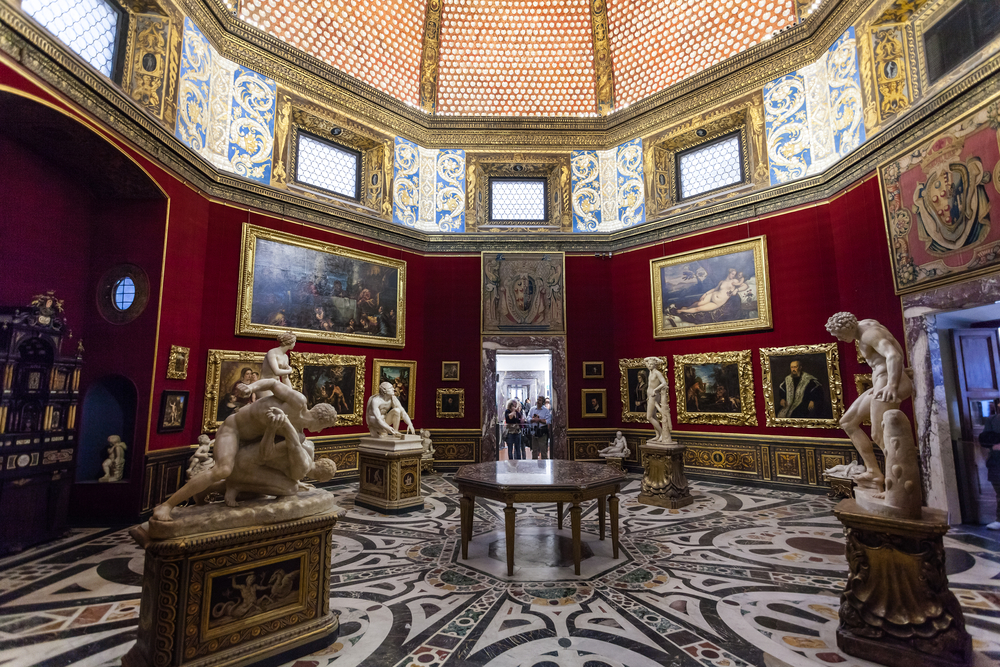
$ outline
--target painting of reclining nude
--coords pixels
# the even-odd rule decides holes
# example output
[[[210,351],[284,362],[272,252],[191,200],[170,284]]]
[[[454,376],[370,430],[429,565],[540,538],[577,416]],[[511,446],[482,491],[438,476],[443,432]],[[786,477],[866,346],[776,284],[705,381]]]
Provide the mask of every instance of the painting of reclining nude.
[[[653,299],[654,339],[694,336],[771,328],[771,320],[765,236],[657,259],[651,261],[651,276]]]
[[[403,347],[405,342],[405,262],[244,224],[240,292],[237,327],[237,334],[270,337],[290,329],[301,339],[333,343],[355,344],[385,347]]]

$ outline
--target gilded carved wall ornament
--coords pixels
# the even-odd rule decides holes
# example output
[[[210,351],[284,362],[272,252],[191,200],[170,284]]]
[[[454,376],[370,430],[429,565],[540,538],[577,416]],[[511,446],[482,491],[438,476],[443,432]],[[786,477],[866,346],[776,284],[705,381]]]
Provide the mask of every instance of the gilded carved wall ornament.
[[[905,26],[883,26],[872,31],[871,36],[873,52],[873,67],[877,84],[879,103],[879,113],[883,119],[908,109],[911,104],[909,78],[909,69],[906,56],[906,41]]]
[[[608,25],[607,8],[605,0],[590,0],[590,11],[594,51],[595,87],[598,113],[602,116],[610,114],[614,109],[614,81]]]
[[[154,15],[135,15],[134,25],[135,37],[131,60],[130,95],[139,104],[159,117],[162,111],[167,60],[167,44],[172,24],[164,17],[154,13]]]
[[[425,111],[432,114],[436,111],[437,103],[437,86],[440,48],[440,30],[443,0],[429,0],[427,4],[424,28],[424,37],[420,70],[420,107]]]
[[[291,103],[289,95],[283,95],[279,103],[274,136],[274,164],[272,172],[272,184],[283,188],[287,182],[287,174],[286,169],[288,146],[288,137],[290,125]]]

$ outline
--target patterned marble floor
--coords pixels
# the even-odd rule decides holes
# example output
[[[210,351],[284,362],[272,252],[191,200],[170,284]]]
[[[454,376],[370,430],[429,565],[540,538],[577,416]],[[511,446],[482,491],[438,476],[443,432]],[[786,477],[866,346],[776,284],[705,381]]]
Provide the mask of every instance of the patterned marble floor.
[[[622,554],[612,560],[609,541],[598,541],[596,507],[584,508],[584,551],[588,553],[578,577],[565,553],[570,530],[556,531],[555,505],[518,506],[518,565],[513,577],[506,577],[502,505],[479,500],[468,561],[460,560],[458,498],[448,475],[424,477],[425,510],[402,517],[388,517],[354,507],[355,484],[329,488],[348,513],[336,526],[330,604],[341,613],[341,636],[325,650],[284,664],[288,667],[413,666],[565,667],[744,666],[871,665],[837,651],[835,636],[840,593],[847,569],[842,528],[831,512],[834,502],[822,496],[702,482],[692,483],[697,502],[679,511],[637,504],[638,479],[631,479],[622,497]],[[0,667],[117,665],[135,640],[143,555],[122,529],[76,529],[61,540],[0,561]],[[980,666],[1000,663],[1000,535],[972,528],[954,528],[945,539],[950,585],[961,602]]]

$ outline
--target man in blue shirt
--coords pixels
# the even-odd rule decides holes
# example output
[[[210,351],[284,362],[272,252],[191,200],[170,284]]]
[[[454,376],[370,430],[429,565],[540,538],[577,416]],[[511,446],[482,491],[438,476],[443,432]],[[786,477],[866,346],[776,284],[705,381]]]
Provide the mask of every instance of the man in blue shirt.
[[[528,416],[528,421],[531,427],[531,442],[530,446],[531,450],[530,458],[533,459],[537,458],[542,459],[547,458],[549,431],[551,424],[551,410],[545,406],[545,396],[538,396],[536,406],[531,409]]]

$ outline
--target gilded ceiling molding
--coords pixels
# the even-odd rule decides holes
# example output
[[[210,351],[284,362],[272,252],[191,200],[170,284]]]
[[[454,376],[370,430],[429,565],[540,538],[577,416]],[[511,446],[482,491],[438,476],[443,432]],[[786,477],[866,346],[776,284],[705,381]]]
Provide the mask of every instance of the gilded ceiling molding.
[[[614,109],[614,91],[613,68],[609,38],[607,11],[605,0],[590,0],[590,12],[594,50],[595,89],[596,95],[597,111],[600,116],[608,116]]]
[[[424,28],[424,37],[420,70],[420,107],[426,112],[432,114],[436,111],[437,103],[437,90],[440,47],[440,31],[443,0],[428,0]]]
[[[272,186],[283,188],[287,185],[287,173],[286,166],[288,162],[290,118],[292,107],[289,95],[280,94],[278,102],[274,134],[273,163],[271,175],[271,182]]]

